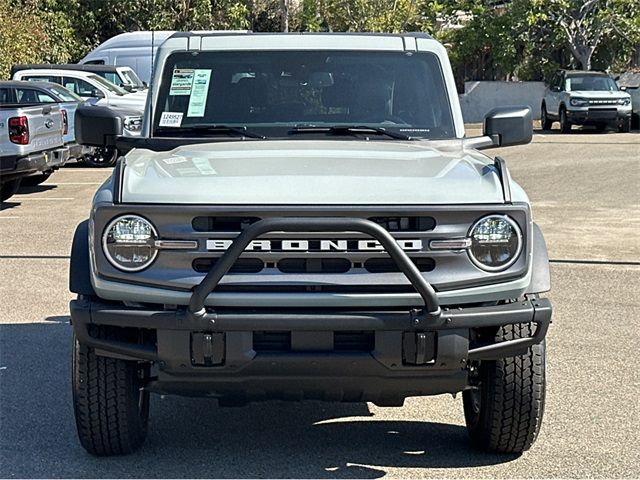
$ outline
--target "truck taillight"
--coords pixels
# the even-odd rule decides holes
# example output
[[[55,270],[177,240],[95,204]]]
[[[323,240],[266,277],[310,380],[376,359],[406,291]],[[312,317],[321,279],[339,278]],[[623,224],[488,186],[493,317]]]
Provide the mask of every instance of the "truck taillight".
[[[29,129],[28,120],[26,116],[21,116],[17,117],[12,117],[8,119],[9,136],[10,142],[21,145],[28,145],[29,141]]]
[[[61,111],[63,119],[63,135],[66,135],[68,132],[68,115],[66,110],[62,109]]]

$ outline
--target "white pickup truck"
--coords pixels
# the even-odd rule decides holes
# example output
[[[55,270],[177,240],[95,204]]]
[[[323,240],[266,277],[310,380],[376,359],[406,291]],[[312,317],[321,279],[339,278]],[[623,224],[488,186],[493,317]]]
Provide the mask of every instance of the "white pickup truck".
[[[69,149],[64,146],[63,134],[65,127],[65,119],[62,111],[58,105],[32,105],[0,104],[0,199],[4,201],[11,197],[18,189],[23,177],[36,173],[50,171],[64,164],[69,156]]]

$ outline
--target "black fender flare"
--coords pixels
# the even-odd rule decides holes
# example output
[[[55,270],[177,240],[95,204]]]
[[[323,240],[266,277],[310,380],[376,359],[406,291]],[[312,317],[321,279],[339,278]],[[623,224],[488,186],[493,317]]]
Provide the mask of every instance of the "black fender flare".
[[[533,235],[532,266],[532,272],[531,281],[526,293],[540,293],[550,291],[551,285],[548,253],[545,240],[540,227],[534,222],[532,231]]]
[[[69,280],[69,288],[71,292],[81,295],[85,295],[96,296],[91,280],[90,258],[89,251],[89,220],[87,219],[80,223],[76,228],[73,240],[70,263]]]

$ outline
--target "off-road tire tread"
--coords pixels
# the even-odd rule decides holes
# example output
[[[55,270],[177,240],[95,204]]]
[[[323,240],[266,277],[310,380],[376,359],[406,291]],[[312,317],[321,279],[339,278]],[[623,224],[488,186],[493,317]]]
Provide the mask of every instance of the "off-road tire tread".
[[[545,390],[545,346],[543,342],[530,348],[527,354],[486,363],[481,367],[482,389],[482,404],[479,421],[477,428],[468,430],[475,446],[483,450],[505,453],[521,453],[529,449],[535,441],[540,429],[544,410]],[[496,335],[496,341],[504,341],[531,336],[534,329],[531,324],[517,324],[501,327]]]
[[[566,116],[566,111],[563,107],[560,111],[559,120],[560,118],[560,127],[561,133],[566,134],[570,134],[571,132],[571,123],[567,117]],[[564,113],[565,122],[564,123],[562,122],[563,114]]]
[[[140,447],[144,441],[147,430],[148,404],[142,415],[138,415],[138,367],[136,362],[98,356],[92,349],[78,343],[74,336],[73,389],[76,421],[78,434],[81,444],[89,453],[99,456],[108,456],[132,453]]]

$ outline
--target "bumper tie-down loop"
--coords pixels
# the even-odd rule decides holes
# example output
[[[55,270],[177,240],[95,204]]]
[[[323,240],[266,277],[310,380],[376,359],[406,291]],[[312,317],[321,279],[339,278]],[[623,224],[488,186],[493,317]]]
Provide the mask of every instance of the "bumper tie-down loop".
[[[261,235],[272,232],[300,233],[305,232],[357,232],[369,235],[379,242],[391,258],[420,295],[424,303],[427,316],[431,319],[439,319],[441,311],[436,293],[432,286],[427,282],[415,265],[389,232],[379,225],[367,219],[359,218],[335,217],[284,217],[263,219],[253,224],[242,232],[233,242],[223,255],[218,259],[199,285],[195,287],[188,306],[188,314],[193,318],[201,318],[206,314],[205,305],[206,298],[216,287],[225,275],[252,241]]]

